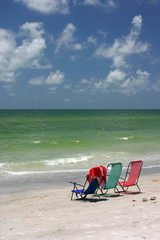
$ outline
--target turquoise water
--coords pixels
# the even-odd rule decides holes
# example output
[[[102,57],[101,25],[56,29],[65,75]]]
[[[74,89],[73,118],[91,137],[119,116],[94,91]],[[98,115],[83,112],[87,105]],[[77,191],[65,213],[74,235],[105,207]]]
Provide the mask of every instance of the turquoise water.
[[[105,166],[111,162],[122,162],[125,168],[130,161],[140,159],[144,161],[144,168],[150,169],[160,167],[160,110],[0,110],[0,178],[9,182],[10,180],[13,182],[17,180],[21,181],[32,177],[34,182],[34,176],[47,182],[47,176],[53,179],[56,174],[60,175],[66,173],[67,176],[70,176],[77,172],[86,172],[89,168],[100,165]]]

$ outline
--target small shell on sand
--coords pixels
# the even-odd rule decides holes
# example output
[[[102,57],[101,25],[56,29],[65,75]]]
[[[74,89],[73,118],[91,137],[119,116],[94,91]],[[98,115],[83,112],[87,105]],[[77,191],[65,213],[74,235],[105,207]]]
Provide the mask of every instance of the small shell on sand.
[[[149,200],[147,198],[143,198],[142,200],[143,202],[147,202]]]
[[[149,199],[151,200],[156,200],[156,197],[154,196]]]

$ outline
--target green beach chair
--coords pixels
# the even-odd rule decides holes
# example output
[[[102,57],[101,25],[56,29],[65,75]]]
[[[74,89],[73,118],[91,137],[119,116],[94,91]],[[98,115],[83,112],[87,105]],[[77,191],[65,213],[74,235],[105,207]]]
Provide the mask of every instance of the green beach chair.
[[[118,181],[117,187],[120,186],[122,190],[121,192],[127,193],[128,188],[131,187],[136,186],[138,188],[138,192],[142,191],[141,190],[139,186],[138,187],[138,182],[142,167],[143,163],[142,159],[137,161],[133,161],[129,163],[126,173],[125,178],[121,178],[120,176],[120,179],[124,180],[119,182]],[[120,192],[119,189],[118,192]]]
[[[101,187],[101,191],[103,195],[107,193],[109,189],[114,189],[115,194],[116,193],[120,193],[119,192],[117,188],[117,184],[122,171],[122,163],[118,162],[120,163],[110,163],[107,167],[106,176],[107,174],[107,179],[105,189],[104,187],[105,193],[103,191]]]

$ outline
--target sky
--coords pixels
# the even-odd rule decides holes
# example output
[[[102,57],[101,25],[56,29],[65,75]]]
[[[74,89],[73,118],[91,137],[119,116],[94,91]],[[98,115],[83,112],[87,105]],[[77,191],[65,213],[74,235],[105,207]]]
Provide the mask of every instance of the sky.
[[[42,0],[0,0],[0,109],[160,109],[160,0]]]

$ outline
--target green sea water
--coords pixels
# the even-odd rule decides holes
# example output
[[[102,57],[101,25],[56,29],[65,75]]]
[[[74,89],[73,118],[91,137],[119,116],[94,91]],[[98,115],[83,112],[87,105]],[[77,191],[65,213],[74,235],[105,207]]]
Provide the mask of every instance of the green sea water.
[[[53,178],[58,173],[59,175],[65,173],[69,176],[78,171],[85,172],[92,167],[102,165],[106,166],[111,162],[122,162],[125,169],[130,161],[141,159],[144,163],[144,168],[156,168],[160,167],[160,110],[0,110],[0,179],[13,182],[18,179],[19,181],[32,176],[34,182],[34,176],[39,179],[47,180],[47,176]]]

